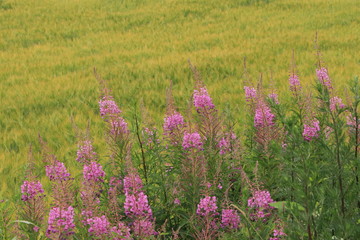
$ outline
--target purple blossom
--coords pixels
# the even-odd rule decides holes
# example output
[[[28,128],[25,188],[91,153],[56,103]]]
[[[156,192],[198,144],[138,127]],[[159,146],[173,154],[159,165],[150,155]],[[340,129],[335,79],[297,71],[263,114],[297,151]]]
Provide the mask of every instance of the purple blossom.
[[[40,182],[40,181],[35,182],[28,181],[24,181],[22,185],[21,186],[21,193],[23,193],[22,197],[21,198],[22,201],[27,201],[31,199],[35,199],[37,195],[44,193],[44,191],[41,183]]]
[[[276,115],[272,114],[271,109],[263,103],[260,103],[256,109],[255,111],[254,124],[255,128],[262,127],[270,126],[275,124],[274,122],[275,116]]]
[[[245,94],[245,98],[247,102],[252,102],[256,100],[257,94],[257,90],[254,88],[246,86],[244,86]]]
[[[330,109],[332,112],[336,111],[337,107],[338,108],[340,109],[345,108],[345,106],[342,102],[342,99],[336,96],[334,98],[333,96],[330,100]]]
[[[142,181],[138,174],[130,173],[125,177],[123,181],[124,185],[124,192],[130,194],[138,193],[138,192],[142,191],[143,185]]]
[[[205,108],[212,109],[216,106],[212,103],[212,100],[208,93],[206,88],[204,87],[203,87],[199,89],[201,90],[194,90],[193,99],[194,106],[198,109]]]
[[[291,74],[289,78],[290,90],[295,93],[301,89],[301,87],[300,83],[299,78],[296,74]]]
[[[329,77],[328,72],[326,68],[322,67],[323,68],[317,69],[316,70],[317,77],[321,84],[330,90],[331,88],[332,90],[332,86],[331,81]]]
[[[187,150],[191,148],[202,150],[203,144],[201,140],[201,137],[199,133],[195,132],[191,133],[186,133],[184,134],[182,146],[183,146],[184,150]]]
[[[221,227],[224,228],[228,227],[232,229],[238,229],[239,227],[240,221],[240,217],[237,212],[236,210],[230,209],[223,209],[222,212]]]
[[[51,238],[52,234],[62,234],[69,235],[74,234],[73,229],[75,228],[74,219],[74,211],[73,207],[70,206],[66,209],[60,209],[59,207],[55,207],[51,209],[50,210],[48,221],[47,237]]]
[[[106,116],[116,116],[116,115],[121,113],[121,111],[118,107],[114,100],[111,100],[112,97],[104,97],[103,99],[99,101],[100,113],[100,114],[103,118]]]
[[[133,231],[135,236],[141,237],[141,239],[147,238],[151,236],[159,234],[154,230],[154,226],[152,221],[145,219],[138,219],[133,222]]]
[[[105,177],[105,173],[102,168],[102,166],[98,163],[94,161],[93,161],[88,165],[84,165],[83,172],[83,176],[86,181],[101,182],[103,182],[103,178]]]
[[[273,232],[273,237],[272,237],[268,240],[281,240],[282,236],[286,236],[288,235],[284,233],[282,229],[274,229]]]
[[[310,141],[314,138],[319,136],[320,127],[319,124],[320,124],[318,120],[317,121],[316,119],[311,122],[311,125],[304,124],[303,136],[306,141]]]
[[[253,197],[249,198],[248,201],[248,206],[254,208],[265,208],[269,206],[269,202],[270,203],[274,202],[271,197],[269,192],[267,191],[256,191],[253,193]]]
[[[111,128],[110,130],[110,134],[114,135],[112,136],[117,136],[126,134],[129,132],[127,123],[125,121],[122,117],[118,116],[111,118],[110,123]]]
[[[273,100],[276,104],[279,104],[278,95],[276,93],[272,93],[268,95],[269,98]]]
[[[104,215],[100,217],[96,217],[88,219],[87,220],[87,224],[90,225],[88,232],[97,237],[100,237],[109,233],[110,224],[105,215]]]
[[[87,140],[85,141],[83,141],[79,148],[77,152],[77,157],[76,159],[78,162],[85,163],[96,159],[96,152],[93,151],[93,147],[91,141]]]
[[[164,118],[164,122],[163,126],[164,132],[165,135],[172,134],[175,130],[180,128],[184,126],[185,122],[183,117],[180,113],[174,112],[175,113],[171,115]]]
[[[142,216],[151,218],[152,216],[152,211],[148,203],[147,195],[142,192],[141,192],[136,195],[130,194],[125,193],[126,198],[125,199],[124,207],[126,216],[127,215],[136,216]]]
[[[217,214],[216,211],[217,210],[216,201],[217,201],[216,196],[211,197],[209,196],[204,197],[206,198],[201,199],[199,204],[198,204],[196,213],[199,215],[204,216],[212,216]]]
[[[119,221],[118,225],[111,228],[111,234],[113,238],[111,239],[116,240],[124,240],[124,239],[128,240],[132,239],[130,234],[130,230],[124,223],[120,222]]]
[[[224,138],[221,138],[218,144],[218,146],[220,150],[219,154],[221,155],[226,154],[226,153],[231,151],[231,147],[230,142],[229,140],[223,137]]]
[[[69,180],[70,174],[67,170],[65,166],[62,162],[55,160],[54,164],[46,166],[46,176],[48,176],[51,181],[57,181],[55,180],[61,181],[65,181]]]
[[[177,205],[181,205],[181,201],[177,198],[175,198],[173,203]]]

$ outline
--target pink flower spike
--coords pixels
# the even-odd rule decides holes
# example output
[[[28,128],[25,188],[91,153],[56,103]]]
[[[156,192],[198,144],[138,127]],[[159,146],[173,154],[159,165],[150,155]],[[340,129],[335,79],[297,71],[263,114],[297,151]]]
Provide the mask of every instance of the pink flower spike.
[[[164,118],[164,122],[163,127],[165,136],[166,135],[171,135],[175,130],[180,128],[184,126],[185,123],[184,120],[183,116],[179,113],[175,112],[175,113],[171,115]]]
[[[290,90],[295,93],[299,91],[301,88],[301,87],[300,83],[299,78],[296,74],[292,74],[291,76],[290,74],[289,82],[290,86]]]
[[[200,150],[203,150],[203,143],[202,143],[200,134],[196,132],[192,132],[194,133],[186,133],[184,134],[182,146],[183,146],[184,150],[188,150],[192,148]]]
[[[212,100],[208,93],[206,88],[204,87],[202,88],[199,89],[201,90],[194,90],[193,99],[194,106],[198,109],[205,108],[211,109],[215,108],[215,106],[212,102]]]
[[[102,168],[102,166],[98,163],[93,161],[88,165],[84,165],[83,172],[83,176],[86,181],[98,182],[102,182],[104,181],[105,173]]]
[[[271,109],[263,103],[260,103],[256,109],[255,111],[254,124],[255,128],[262,127],[270,126],[275,124],[274,122],[275,116],[276,115],[272,114]]]
[[[254,88],[246,86],[244,86],[245,94],[245,98],[247,102],[252,102],[256,100],[257,94],[257,90]]]
[[[334,98],[333,96],[330,100],[330,109],[332,112],[336,111],[337,107],[339,109],[345,108],[345,106],[342,102],[342,99],[336,96]]]
[[[318,137],[319,136],[320,126],[320,122],[316,119],[311,122],[311,125],[304,124],[303,136],[306,141],[310,141],[314,138]]]
[[[217,215],[216,211],[217,209],[216,203],[217,199],[216,196],[211,197],[209,196],[204,197],[206,198],[201,199],[199,204],[198,204],[196,213],[199,215],[204,216],[210,216]]]
[[[330,90],[332,89],[332,86],[331,81],[329,77],[328,72],[326,68],[322,67],[323,68],[317,69],[316,70],[317,77],[321,84],[325,87]]]
[[[118,107],[114,100],[110,100],[113,98],[108,96],[109,97],[104,97],[103,99],[99,101],[100,113],[100,114],[103,118],[107,116],[107,117],[116,116],[116,115],[121,113],[121,111]]]

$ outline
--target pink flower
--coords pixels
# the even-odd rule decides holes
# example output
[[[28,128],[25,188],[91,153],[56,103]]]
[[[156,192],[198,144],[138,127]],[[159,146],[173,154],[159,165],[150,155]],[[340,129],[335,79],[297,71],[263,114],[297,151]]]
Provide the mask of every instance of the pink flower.
[[[291,76],[290,74],[289,80],[290,86],[290,90],[295,93],[299,91],[301,88],[301,87],[300,83],[299,78],[296,74],[292,74]]]
[[[345,108],[345,106],[342,102],[342,99],[338,97],[334,96],[336,97],[332,97],[330,100],[330,109],[332,112],[336,111],[337,107],[339,109]]]
[[[225,228],[228,227],[232,229],[236,229],[239,228],[240,221],[240,217],[236,211],[232,209],[224,209],[223,208],[222,213],[221,227]]]
[[[88,230],[88,232],[97,237],[100,237],[109,233],[110,224],[105,215],[104,215],[100,217],[96,217],[88,219],[87,220],[87,224],[91,225],[90,226],[90,228]]]
[[[101,182],[105,181],[102,179],[105,177],[105,173],[102,169],[102,166],[98,163],[94,161],[93,161],[88,165],[84,165],[83,172],[83,176],[86,181]]]
[[[193,99],[194,106],[198,109],[203,108],[213,109],[215,106],[212,102],[212,100],[208,93],[206,88],[204,87],[202,88],[199,89],[201,90],[194,90]]]
[[[124,192],[130,194],[138,193],[138,192],[142,191],[143,185],[141,178],[136,174],[132,173],[126,176],[123,181],[124,188]]]
[[[49,165],[45,167],[46,169],[46,174],[52,182],[53,181],[57,180],[61,181],[64,181],[69,180],[70,174],[67,170],[64,164],[64,163],[61,162],[56,160],[53,165]]]
[[[269,98],[273,100],[276,104],[279,104],[278,97],[279,96],[275,93],[272,93],[268,95]]]
[[[99,101],[100,113],[100,114],[103,118],[106,116],[114,116],[121,113],[121,111],[118,107],[114,100],[110,100],[113,98],[110,96],[106,97],[103,98],[103,99]]]
[[[274,202],[271,197],[269,192],[267,191],[256,191],[253,193],[253,197],[249,198],[248,201],[248,205],[249,207],[258,208],[265,208],[269,206],[269,202],[270,203]]]
[[[142,192],[141,192],[136,195],[129,194],[125,193],[125,197],[126,196],[124,205],[125,213],[128,216],[142,216],[151,218],[152,216],[152,211],[148,203],[147,195]]]
[[[132,239],[130,234],[130,230],[124,223],[120,222],[119,222],[117,226],[111,228],[111,235],[116,238],[112,238],[112,239],[117,240],[124,240],[124,239],[128,240]]]
[[[325,87],[329,89],[329,90],[333,88],[332,87],[331,81],[328,75],[328,72],[326,68],[322,67],[323,68],[317,69],[316,70],[317,77],[321,84]]]
[[[204,197],[206,198],[201,199],[199,204],[198,204],[196,213],[199,215],[204,216],[212,216],[217,214],[216,211],[217,210],[216,201],[217,201],[216,196],[211,197],[209,196]]]
[[[182,146],[183,146],[184,150],[187,150],[191,148],[202,150],[203,143],[202,143],[200,134],[196,132],[192,132],[194,133],[186,133],[184,134]]]
[[[118,116],[117,116],[110,119],[110,127],[111,125],[110,134],[112,134],[114,136],[119,136],[124,135],[128,133],[129,133],[128,126],[124,119],[122,117]]]
[[[179,205],[181,205],[181,201],[177,198],[174,199],[174,204]]]
[[[39,182],[41,181],[34,182],[28,181],[24,181],[22,185],[21,186],[21,193],[23,193],[22,198],[21,196],[22,201],[27,201],[31,199],[33,199],[37,197],[37,195],[44,193],[44,191],[41,183]]]
[[[175,113],[171,115],[164,118],[164,126],[163,124],[164,134],[166,135],[168,135],[172,134],[175,130],[180,128],[183,127],[185,123],[184,120],[183,116],[179,113],[175,112]]]
[[[85,163],[96,159],[96,152],[93,151],[93,147],[91,141],[87,140],[85,141],[83,141],[79,148],[77,152],[77,157],[76,159],[78,162]]]
[[[245,94],[245,98],[247,102],[252,102],[256,100],[257,94],[257,90],[254,88],[246,86],[244,86]]]
[[[319,136],[320,127],[319,124],[320,124],[318,120],[317,121],[316,119],[311,122],[311,125],[304,124],[303,136],[306,141],[310,141],[314,138]]]
[[[223,137],[223,139],[222,137],[218,144],[218,146],[220,150],[219,154],[222,155],[226,154],[226,152],[230,152],[231,150],[230,141],[227,139]]]
[[[133,229],[134,235],[140,237],[139,239],[142,239],[147,238],[151,236],[159,234],[154,230],[154,227],[153,222],[146,219],[139,219],[133,222]]]
[[[272,114],[271,109],[263,103],[260,103],[256,109],[255,111],[254,124],[255,128],[262,127],[270,126],[275,124],[274,122],[275,116],[276,115]]]
[[[51,238],[51,235],[55,233],[59,233],[67,235],[71,235],[74,234],[73,229],[75,228],[74,219],[74,211],[73,207],[70,206],[66,209],[60,209],[59,207],[55,207],[50,210],[48,221],[47,237]]]

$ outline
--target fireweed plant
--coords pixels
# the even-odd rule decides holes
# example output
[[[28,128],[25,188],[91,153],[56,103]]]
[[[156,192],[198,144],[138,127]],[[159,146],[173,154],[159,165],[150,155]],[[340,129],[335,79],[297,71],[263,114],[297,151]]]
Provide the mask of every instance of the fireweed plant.
[[[157,126],[140,114],[135,113],[132,125],[123,115],[105,81],[95,72],[101,87],[99,102],[99,118],[103,118],[109,155],[105,158],[98,155],[89,134],[78,139],[78,149],[73,158],[82,170],[81,176],[74,177],[64,162],[58,160],[40,137],[43,161],[39,164],[31,156],[23,183],[19,188],[21,193],[18,204],[17,211],[13,211],[8,202],[1,201],[0,236],[5,240],[15,236],[19,239],[267,239],[271,240],[292,239],[360,239],[360,203],[359,162],[360,122],[359,118],[360,84],[357,77],[350,84],[351,93],[344,101],[337,95],[329,71],[320,61],[314,70],[315,90],[311,92],[302,85],[294,63],[289,75],[289,90],[291,94],[291,104],[284,103],[274,90],[267,92],[260,84],[244,86],[244,98],[249,118],[245,140],[241,143],[231,124],[226,124],[213,100],[196,67],[189,63],[195,79],[195,84],[189,109],[185,112],[178,110],[173,99],[171,85],[167,92],[167,108],[163,122]]]

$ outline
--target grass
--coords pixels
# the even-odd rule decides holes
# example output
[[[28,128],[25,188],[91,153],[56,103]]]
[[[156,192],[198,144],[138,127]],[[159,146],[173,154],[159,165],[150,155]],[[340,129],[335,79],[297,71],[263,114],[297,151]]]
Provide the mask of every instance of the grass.
[[[116,99],[128,118],[132,118],[132,110],[137,102],[142,101],[149,110],[151,116],[159,123],[165,113],[165,91],[170,79],[174,81],[174,93],[176,102],[183,111],[192,92],[193,82],[187,61],[191,59],[201,72],[208,89],[219,109],[230,108],[234,117],[242,124],[241,113],[244,104],[243,89],[243,60],[245,56],[252,80],[257,80],[262,72],[265,87],[273,86],[283,91],[287,90],[287,79],[292,51],[295,50],[299,75],[305,84],[310,85],[314,79],[315,65],[314,36],[317,31],[323,57],[337,89],[358,73],[360,61],[359,53],[360,19],[358,15],[360,7],[356,0],[305,0],[301,1],[283,0],[260,1],[240,0],[221,1],[217,0],[186,0],[182,1],[168,0],[77,0],[73,1],[37,0],[0,0],[0,177],[1,181],[0,198],[9,197],[18,192],[29,145],[33,144],[35,151],[39,150],[37,135],[41,134],[60,159],[72,165],[75,158],[76,140],[70,118],[83,129],[90,120],[92,135],[99,154],[105,155],[102,125],[98,112],[98,84],[92,73],[93,66],[109,82]]]

